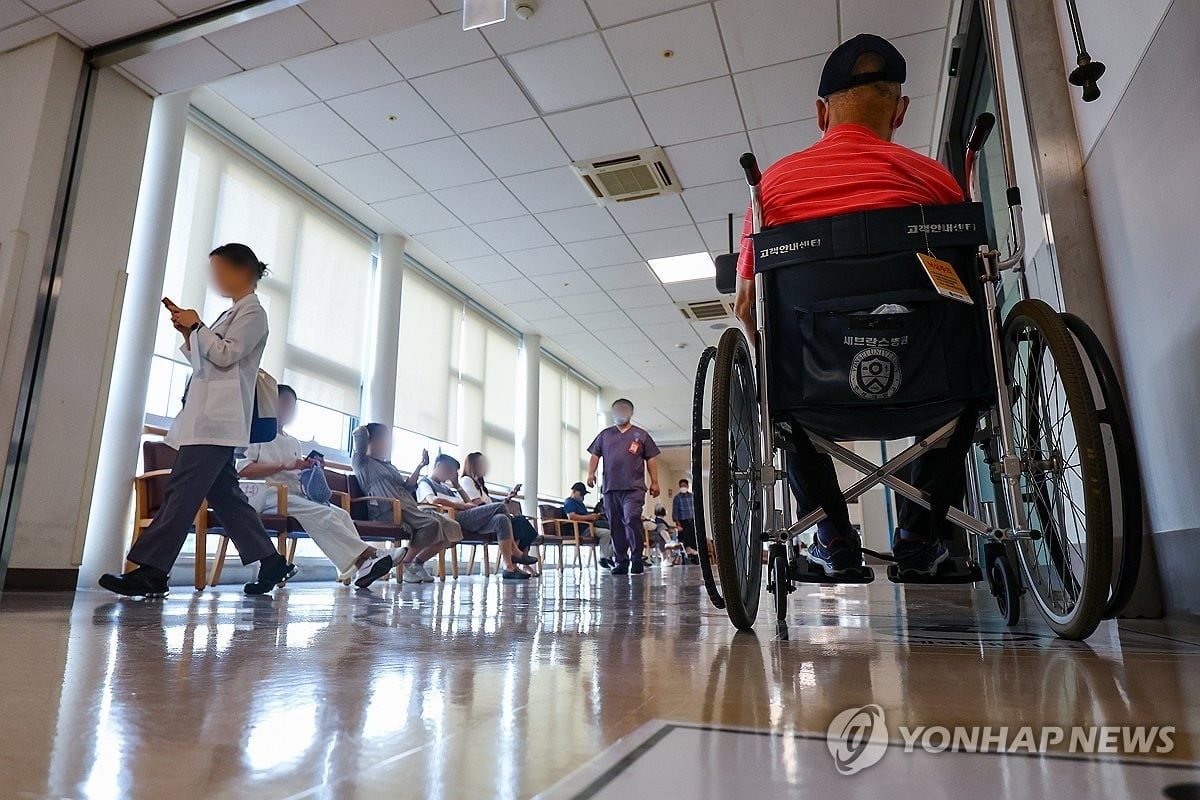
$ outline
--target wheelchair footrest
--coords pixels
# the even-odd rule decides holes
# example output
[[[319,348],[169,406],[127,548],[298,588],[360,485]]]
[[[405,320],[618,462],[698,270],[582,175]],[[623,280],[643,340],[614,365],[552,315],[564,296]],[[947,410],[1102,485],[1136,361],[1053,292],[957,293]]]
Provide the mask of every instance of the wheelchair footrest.
[[[900,575],[897,564],[890,564],[887,569],[888,580],[894,583],[925,584],[962,584],[978,582],[983,580],[982,572],[979,566],[972,560],[966,557],[951,557],[942,563],[934,575]]]
[[[803,557],[798,561],[791,564],[790,572],[792,580],[803,583],[838,584],[868,584],[874,582],[875,574],[871,567],[865,565],[854,571],[835,576],[828,576],[822,568],[813,565]]]

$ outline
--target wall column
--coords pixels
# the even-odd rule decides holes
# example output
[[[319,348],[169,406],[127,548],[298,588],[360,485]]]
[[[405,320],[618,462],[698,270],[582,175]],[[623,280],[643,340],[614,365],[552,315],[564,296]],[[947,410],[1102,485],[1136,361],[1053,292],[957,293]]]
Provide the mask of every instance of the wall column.
[[[379,241],[379,252],[374,350],[371,375],[367,393],[364,422],[380,422],[390,427],[395,424],[395,402],[399,352],[400,315],[402,298],[406,239],[399,235],[382,235]]]
[[[525,515],[538,519],[538,505],[539,429],[541,338],[540,334],[526,333],[523,337],[526,375],[525,380],[524,481],[524,495],[523,508]]]
[[[120,570],[129,536],[130,478],[136,468],[155,341],[168,254],[184,138],[188,121],[189,95],[185,92],[159,97],[154,101],[128,260],[127,281],[109,389],[79,584],[90,587],[101,572]]]

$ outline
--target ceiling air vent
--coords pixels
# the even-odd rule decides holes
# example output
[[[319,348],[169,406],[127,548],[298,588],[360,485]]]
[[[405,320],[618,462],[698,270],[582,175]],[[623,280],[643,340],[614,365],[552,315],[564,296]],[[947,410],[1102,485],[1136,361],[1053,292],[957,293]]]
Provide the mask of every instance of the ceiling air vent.
[[[722,299],[680,303],[676,305],[684,317],[693,322],[701,322],[727,318],[733,316],[733,305],[731,301]]]
[[[643,199],[669,193],[677,193],[683,190],[661,147],[653,148],[574,162],[572,166],[600,206]]]

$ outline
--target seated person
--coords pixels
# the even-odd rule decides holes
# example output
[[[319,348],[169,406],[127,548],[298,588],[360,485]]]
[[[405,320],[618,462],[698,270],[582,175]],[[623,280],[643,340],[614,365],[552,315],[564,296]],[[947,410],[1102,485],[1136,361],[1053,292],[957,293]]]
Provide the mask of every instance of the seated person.
[[[282,484],[287,488],[287,515],[298,521],[305,532],[337,568],[340,576],[353,573],[355,585],[362,589],[392,571],[393,559],[399,559],[404,552],[374,547],[361,540],[351,517],[343,508],[317,502],[307,497],[301,479],[301,469],[324,466],[305,458],[298,439],[286,433],[285,428],[295,417],[297,397],[292,387],[280,383],[277,414],[279,430],[275,439],[268,443],[250,444],[237,462],[239,477]],[[252,487],[249,493],[251,506],[259,513],[277,514],[278,492],[268,487]]]
[[[815,145],[786,157],[762,172],[761,190],[764,228],[859,211],[918,205],[952,204],[964,201],[961,189],[944,165],[891,141],[903,121],[910,102],[900,89],[906,77],[906,61],[891,43],[875,35],[861,34],[837,46],[824,65],[816,102],[817,123],[824,136]],[[850,521],[830,456],[818,454],[805,432],[796,429],[792,443],[797,452],[788,458],[789,482],[797,496],[801,515],[820,506],[827,514],[806,557],[830,576],[856,571],[862,564],[861,542]],[[901,499],[894,549],[901,573],[932,575],[949,555],[932,521],[944,517]],[[926,453],[915,466],[910,480],[926,492],[942,480],[940,497],[962,497],[949,483],[962,480],[963,448],[943,448]],[[750,238],[744,238],[738,265],[736,313],[754,343],[754,252]],[[744,234],[752,234],[751,215],[748,210]]]
[[[649,521],[647,529],[650,533],[651,543],[661,557],[665,554],[665,547],[672,539],[672,532],[675,528],[667,519],[667,513],[664,506],[658,505],[655,509],[653,519]]]
[[[423,567],[426,562],[462,539],[462,531],[458,523],[443,515],[426,511],[418,506],[414,493],[420,470],[430,463],[428,452],[423,452],[420,463],[407,479],[390,461],[392,439],[390,427],[379,423],[370,423],[353,431],[352,467],[362,490],[368,496],[394,498],[400,501],[402,514],[401,525],[411,537],[409,551],[404,561],[402,581],[413,583],[431,583],[435,578]],[[369,517],[376,521],[393,522],[391,504],[370,502]]]
[[[459,487],[471,501],[478,504],[492,501],[485,480],[489,465],[487,458],[480,452],[471,452],[465,458]],[[518,482],[501,502],[509,516],[512,523],[515,542],[520,553],[526,555],[537,537],[537,533],[529,519],[519,513],[518,503],[514,502],[522,487]],[[517,563],[536,564],[538,559],[530,557]]]
[[[430,476],[419,478],[417,486],[417,498],[419,502],[454,510],[456,520],[464,532],[477,535],[484,534],[495,534],[503,563],[502,578],[512,580],[530,579],[531,574],[521,569],[520,564],[537,564],[537,559],[521,554],[517,549],[513,534],[512,522],[503,503],[492,502],[482,497],[471,500],[460,488],[458,478],[459,462],[447,454],[440,454],[434,461]]]
[[[590,513],[583,500],[589,492],[584,482],[576,482],[572,487],[571,495],[563,501],[563,509],[569,520],[588,524],[579,526],[581,535],[595,535],[599,537],[600,565],[609,570],[615,566],[612,544],[611,534],[601,509],[602,503],[598,504],[595,510]]]

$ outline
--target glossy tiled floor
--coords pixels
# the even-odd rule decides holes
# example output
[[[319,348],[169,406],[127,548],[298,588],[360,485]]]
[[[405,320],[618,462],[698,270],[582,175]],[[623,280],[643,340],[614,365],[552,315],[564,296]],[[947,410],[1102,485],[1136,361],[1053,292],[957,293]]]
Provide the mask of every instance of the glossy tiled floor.
[[[586,789],[621,757],[643,777],[618,787],[622,798],[665,796],[683,771],[712,798],[730,797],[731,786],[751,797],[830,795],[818,786],[832,775],[863,797],[895,793],[895,765],[841,779],[829,767],[823,741],[812,741],[842,709],[873,702],[887,710],[889,725],[1009,725],[1136,724],[1177,726],[1174,751],[1158,761],[1195,762],[1200,734],[1200,629],[1159,623],[1106,624],[1088,644],[1058,642],[1034,620],[1011,632],[1000,625],[987,595],[967,588],[803,588],[793,596],[789,641],[779,641],[767,619],[758,637],[735,634],[722,613],[708,606],[697,568],[669,568],[632,580],[572,571],[517,585],[475,578],[416,587],[388,584],[360,592],[321,584],[295,584],[273,597],[246,598],[231,589],[198,593],[181,589],[163,603],[116,600],[97,591],[68,595],[6,595],[0,606],[0,798],[494,798],[618,796]],[[802,745],[743,746],[696,732],[698,726],[769,731],[768,741]],[[961,797],[953,772],[975,756],[953,754],[920,772],[944,771],[940,796]],[[1013,769],[989,767],[1001,777],[992,796],[1032,785]],[[1125,790],[1146,783],[1105,781],[1106,797],[1164,795]],[[675,732],[650,749],[638,742],[669,720]],[[1190,768],[1171,768],[1183,784],[1200,779]],[[1056,761],[1024,758],[1021,770]]]

